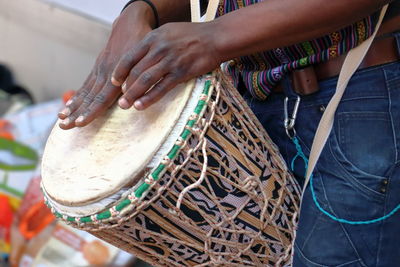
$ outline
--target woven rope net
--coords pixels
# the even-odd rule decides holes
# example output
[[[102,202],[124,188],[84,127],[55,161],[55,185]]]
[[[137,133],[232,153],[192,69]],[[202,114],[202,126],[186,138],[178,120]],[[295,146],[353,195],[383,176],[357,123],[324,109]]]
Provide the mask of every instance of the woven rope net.
[[[152,185],[144,197],[108,220],[83,224],[75,222],[69,222],[74,226],[91,232],[95,235],[131,253],[155,266],[284,266],[290,263],[299,202],[300,190],[281,157],[278,150],[235,88],[222,75],[213,81],[214,88],[207,101],[205,110],[196,119],[194,126],[190,128],[191,136],[183,143],[177,156],[169,162],[164,162],[167,166],[165,173],[156,181],[147,181]]]

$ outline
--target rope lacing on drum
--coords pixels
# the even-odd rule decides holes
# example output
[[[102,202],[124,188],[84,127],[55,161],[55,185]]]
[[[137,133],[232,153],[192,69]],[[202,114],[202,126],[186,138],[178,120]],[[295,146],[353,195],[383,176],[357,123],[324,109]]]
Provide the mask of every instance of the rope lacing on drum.
[[[180,210],[181,204],[183,200],[184,195],[191,190],[201,185],[201,184],[204,180],[206,176],[207,169],[208,163],[207,150],[206,152],[207,144],[207,140],[205,139],[203,139],[202,149],[203,159],[203,166],[200,177],[196,182],[190,185],[183,189],[181,193],[179,195],[176,206],[177,210]]]

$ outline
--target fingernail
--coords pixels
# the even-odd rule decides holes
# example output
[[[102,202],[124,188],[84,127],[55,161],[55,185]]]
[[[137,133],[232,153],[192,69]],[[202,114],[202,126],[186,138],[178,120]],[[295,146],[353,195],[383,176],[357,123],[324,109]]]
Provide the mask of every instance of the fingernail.
[[[140,110],[144,109],[144,105],[143,105],[142,101],[138,100],[134,102],[134,107],[138,110]]]
[[[66,116],[69,116],[71,114],[71,110],[69,108],[65,108],[59,113]]]
[[[120,82],[113,77],[112,76],[111,81],[114,86],[119,86],[122,84]]]
[[[127,100],[125,98],[121,98],[118,102],[120,107],[123,109],[127,109],[129,108],[129,104]]]
[[[60,124],[67,125],[70,123],[70,119],[68,118],[66,119],[60,122],[62,123]]]
[[[126,91],[126,88],[127,86],[125,81],[124,83],[123,83],[121,88],[123,93],[127,92]]]
[[[74,101],[71,99],[66,102],[66,106],[68,106]]]
[[[75,121],[76,123],[80,123],[83,122],[84,118],[84,116],[79,116]]]

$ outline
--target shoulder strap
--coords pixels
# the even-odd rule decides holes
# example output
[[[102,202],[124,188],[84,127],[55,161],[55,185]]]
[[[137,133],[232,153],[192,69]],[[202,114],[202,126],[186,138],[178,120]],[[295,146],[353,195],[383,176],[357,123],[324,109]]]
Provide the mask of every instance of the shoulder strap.
[[[216,14],[218,8],[219,0],[209,0],[207,10],[205,16],[205,22],[213,20],[215,18]],[[192,22],[201,22],[200,0],[191,0],[191,14]]]
[[[313,142],[309,158],[309,162],[305,182],[303,189],[303,193],[304,193],[316,164],[331,131],[333,125],[335,112],[349,81],[361,63],[374,39],[386,12],[388,5],[385,5],[381,10],[379,19],[374,32],[370,37],[358,46],[350,50],[347,55],[344,62],[339,76],[335,94],[330,101],[322,117],[316,132]]]
[[[303,189],[303,193],[309,182],[312,173],[323,148],[332,129],[335,112],[350,79],[357,69],[365,56],[381,24],[387,9],[388,5],[385,5],[382,9],[374,33],[366,40],[358,46],[350,50],[347,55],[340,73],[335,93],[328,105],[322,117],[316,132],[313,142],[310,154],[308,167],[305,182]],[[205,17],[205,21],[210,21],[215,18],[219,2],[218,0],[209,0],[207,11]],[[191,10],[192,22],[201,22],[200,1],[198,0],[191,0]]]

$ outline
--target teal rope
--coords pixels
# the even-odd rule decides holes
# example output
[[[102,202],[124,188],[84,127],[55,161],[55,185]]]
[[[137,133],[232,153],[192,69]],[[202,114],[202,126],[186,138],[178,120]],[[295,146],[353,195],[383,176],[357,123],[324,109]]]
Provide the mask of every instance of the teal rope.
[[[310,186],[312,197],[314,203],[321,212],[333,220],[342,223],[344,223],[352,225],[361,225],[370,224],[382,221],[390,217],[396,213],[400,208],[400,204],[395,207],[391,212],[384,216],[374,219],[362,221],[353,221],[340,218],[339,218],[325,210],[320,204],[317,199],[314,188],[313,183],[313,175],[311,175],[310,178]],[[293,159],[292,158],[291,167],[292,171],[294,171],[294,163],[297,158],[300,157],[304,160],[306,172],[307,174],[308,163],[308,159],[305,155],[297,138],[298,137],[294,137],[292,140],[296,147],[297,153]]]
[[[292,158],[291,166],[291,170],[294,171],[294,164],[297,158],[299,157],[303,159],[305,166],[305,172],[304,177],[306,177],[308,165],[308,159],[305,155],[302,149],[298,139],[297,137],[294,137],[292,140],[296,147],[297,153],[293,159]]]

